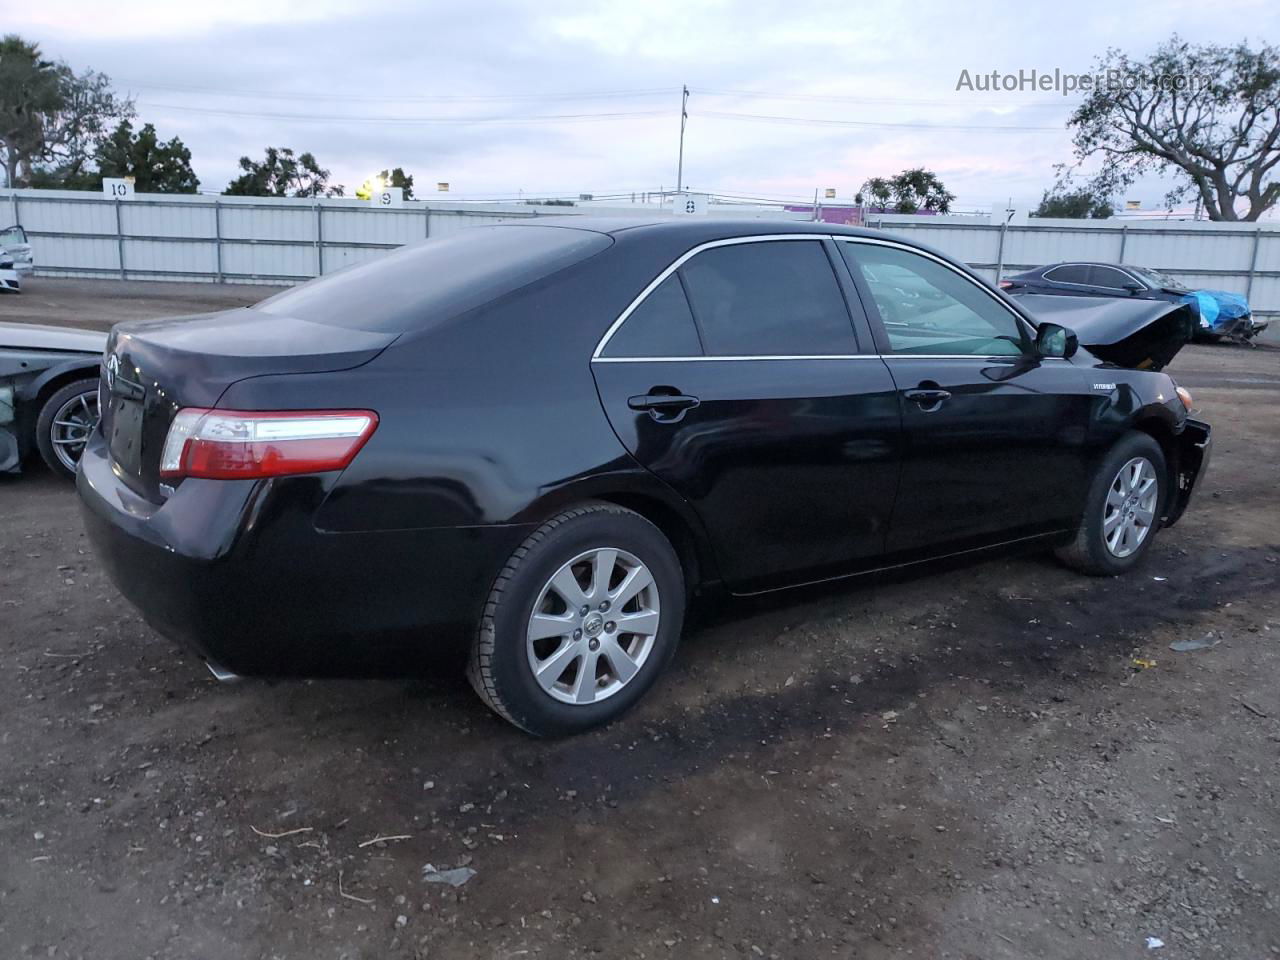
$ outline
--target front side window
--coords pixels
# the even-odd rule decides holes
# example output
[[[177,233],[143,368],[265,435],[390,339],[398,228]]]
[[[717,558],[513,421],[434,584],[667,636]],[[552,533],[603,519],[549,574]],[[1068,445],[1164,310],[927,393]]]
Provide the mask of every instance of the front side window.
[[[857,346],[847,307],[821,240],[789,240],[739,243],[707,249],[693,256],[680,270],[706,354],[716,356],[820,356],[857,354]]]
[[[1113,268],[1104,266],[1093,266],[1090,271],[1090,282],[1094,285],[1117,289],[1125,289],[1126,285],[1135,283],[1134,279],[1122,272]]]
[[[839,245],[852,271],[861,276],[871,294],[893,353],[906,354],[995,356],[1022,354],[1027,346],[1025,331],[1014,315],[977,284],[943,264],[913,252],[882,245],[843,242]]]
[[[699,356],[702,350],[697,331],[679,276],[672,274],[650,293],[631,313],[608,341],[602,356],[614,358],[657,358]]]

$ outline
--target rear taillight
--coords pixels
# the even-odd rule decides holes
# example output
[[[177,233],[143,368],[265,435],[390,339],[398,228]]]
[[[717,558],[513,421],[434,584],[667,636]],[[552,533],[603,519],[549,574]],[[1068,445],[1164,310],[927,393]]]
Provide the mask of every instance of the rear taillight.
[[[1016,284],[1012,281],[1008,280],[999,280],[999,288],[1003,290],[1013,288]]]
[[[160,476],[168,481],[184,477],[219,479],[246,479],[339,470],[347,467],[377,427],[379,417],[371,410],[310,411],[242,411],[187,408],[178,412],[171,424],[161,453]]]

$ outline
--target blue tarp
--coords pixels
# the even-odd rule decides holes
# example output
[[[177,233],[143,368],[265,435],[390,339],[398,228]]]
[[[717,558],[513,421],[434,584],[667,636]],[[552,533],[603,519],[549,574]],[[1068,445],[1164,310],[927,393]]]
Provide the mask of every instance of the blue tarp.
[[[1197,290],[1185,295],[1184,301],[1190,304],[1197,310],[1202,328],[1213,333],[1231,333],[1239,324],[1240,319],[1249,316],[1250,309],[1246,298],[1238,294],[1214,290]]]

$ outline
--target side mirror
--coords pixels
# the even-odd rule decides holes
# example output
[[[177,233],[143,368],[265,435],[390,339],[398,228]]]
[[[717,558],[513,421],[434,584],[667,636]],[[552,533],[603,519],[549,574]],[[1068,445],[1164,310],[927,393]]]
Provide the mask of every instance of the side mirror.
[[[1135,295],[1144,291],[1145,288],[1140,284],[1132,281],[1124,284],[1124,288],[1132,295]]]
[[[1078,346],[1078,339],[1075,333],[1069,329],[1053,323],[1040,323],[1036,339],[1036,346],[1039,356],[1051,358],[1069,358],[1077,352]]]

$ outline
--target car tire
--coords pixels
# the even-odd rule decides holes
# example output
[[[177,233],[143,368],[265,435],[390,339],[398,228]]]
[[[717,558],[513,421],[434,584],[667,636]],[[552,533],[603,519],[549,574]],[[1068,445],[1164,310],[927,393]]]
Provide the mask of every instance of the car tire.
[[[517,548],[496,579],[485,604],[468,662],[468,677],[477,694],[500,716],[534,736],[549,737],[572,735],[609,722],[624,713],[648,691],[676,651],[685,612],[685,584],[679,558],[664,534],[640,515],[614,504],[588,503],[567,510],[546,521]],[[630,622],[638,632],[624,630]]]
[[[75,466],[84,443],[68,444],[64,442],[71,436],[87,438],[97,424],[98,408],[98,378],[94,377],[72,382],[55,391],[42,406],[36,420],[36,444],[42,458],[53,472],[65,478],[72,478],[75,473]],[[88,429],[74,431],[58,425],[69,421],[59,419],[71,407],[78,418],[82,409]],[[69,455],[65,458],[59,455],[58,450],[61,445]],[[59,428],[63,431],[61,436],[54,435]]]
[[[1055,551],[1060,560],[1075,570],[1094,576],[1118,576],[1138,565],[1149,550],[1157,534],[1169,492],[1169,476],[1165,457],[1159,443],[1148,434],[1132,430],[1123,436],[1103,457],[1091,480],[1079,526],[1072,540]],[[1145,484],[1153,480],[1154,493]]]

